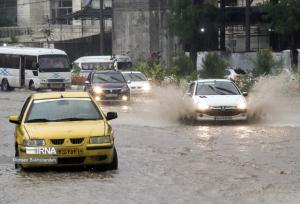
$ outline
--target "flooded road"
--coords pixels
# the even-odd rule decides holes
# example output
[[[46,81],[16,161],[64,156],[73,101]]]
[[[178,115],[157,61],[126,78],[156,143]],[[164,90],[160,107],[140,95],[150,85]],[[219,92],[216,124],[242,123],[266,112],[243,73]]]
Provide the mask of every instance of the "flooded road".
[[[90,170],[53,170],[38,172],[15,170],[13,165],[14,147],[13,125],[8,123],[7,116],[19,114],[22,105],[31,92],[17,90],[9,93],[0,92],[0,203],[118,203],[122,204],[147,203],[160,204],[207,203],[300,203],[300,98],[295,98],[285,107],[288,117],[283,115],[277,119],[255,124],[240,123],[230,124],[200,124],[192,125],[179,123],[165,111],[166,107],[159,111],[149,107],[157,107],[146,101],[139,101],[129,106],[106,106],[105,110],[115,111],[119,112],[119,118],[111,122],[115,131],[116,142],[119,158],[119,170],[102,172]]]

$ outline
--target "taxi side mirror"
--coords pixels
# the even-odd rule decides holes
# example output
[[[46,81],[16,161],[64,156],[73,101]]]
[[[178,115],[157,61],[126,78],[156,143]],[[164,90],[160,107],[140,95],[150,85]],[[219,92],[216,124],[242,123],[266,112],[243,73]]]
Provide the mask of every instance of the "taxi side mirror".
[[[21,124],[19,116],[10,116],[9,118],[9,122],[14,124],[18,124],[19,126],[20,122]]]
[[[112,120],[118,118],[118,116],[117,112],[108,112],[106,118],[108,120]]]

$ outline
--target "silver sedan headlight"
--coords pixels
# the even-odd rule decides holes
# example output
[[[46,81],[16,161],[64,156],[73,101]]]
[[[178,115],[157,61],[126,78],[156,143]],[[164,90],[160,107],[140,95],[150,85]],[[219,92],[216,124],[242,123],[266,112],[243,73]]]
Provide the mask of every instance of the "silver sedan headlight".
[[[112,137],[110,136],[96,136],[94,137],[90,137],[89,142],[91,144],[96,144],[111,143],[112,141]]]
[[[146,91],[150,91],[151,89],[151,88],[150,84],[147,84],[143,86],[143,90]]]
[[[25,146],[32,147],[43,146],[45,145],[45,141],[42,139],[34,139],[32,140],[23,140],[23,145]]]

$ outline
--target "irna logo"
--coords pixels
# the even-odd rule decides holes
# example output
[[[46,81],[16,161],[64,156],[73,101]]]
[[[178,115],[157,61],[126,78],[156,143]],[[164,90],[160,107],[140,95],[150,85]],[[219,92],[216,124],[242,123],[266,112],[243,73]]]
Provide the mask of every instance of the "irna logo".
[[[56,155],[57,153],[56,154],[56,149],[53,147],[26,147],[26,154],[34,154],[49,155]]]

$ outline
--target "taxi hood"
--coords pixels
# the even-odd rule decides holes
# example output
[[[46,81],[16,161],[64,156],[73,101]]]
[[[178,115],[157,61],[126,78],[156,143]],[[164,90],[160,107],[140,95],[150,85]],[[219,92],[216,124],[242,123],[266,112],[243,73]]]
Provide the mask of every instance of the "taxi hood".
[[[107,134],[108,125],[103,121],[72,121],[70,122],[60,122],[38,123],[25,123],[24,126],[28,134],[30,139],[42,139],[63,138],[79,138],[93,136],[101,136],[105,134],[105,130]]]

